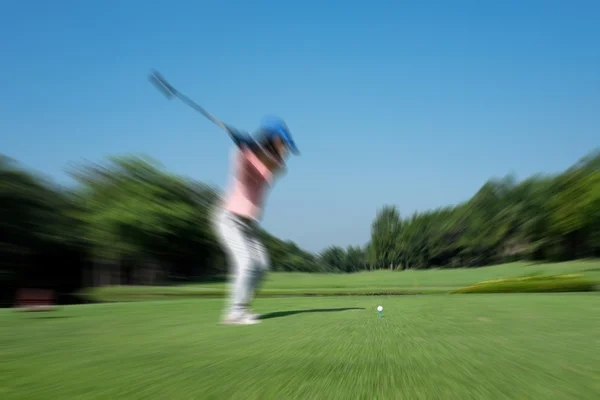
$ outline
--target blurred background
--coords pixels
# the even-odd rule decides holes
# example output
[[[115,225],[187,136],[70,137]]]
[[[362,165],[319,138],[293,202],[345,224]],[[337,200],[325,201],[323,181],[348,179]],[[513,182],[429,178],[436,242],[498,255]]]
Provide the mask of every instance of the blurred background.
[[[202,281],[221,277],[228,272],[224,256],[213,233],[209,219],[212,208],[220,198],[219,190],[206,184],[174,175],[152,159],[130,156],[110,157],[102,164],[87,163],[70,167],[69,172],[77,184],[67,189],[44,179],[4,155],[0,163],[0,273],[2,284],[2,305],[7,306],[14,304],[16,289],[26,287],[53,289],[58,293],[60,304],[86,300],[75,295],[86,287],[109,285],[157,285],[171,282]],[[455,206],[440,208],[403,217],[395,205],[381,205],[370,227],[371,240],[363,246],[330,246],[317,253],[304,250],[293,242],[280,239],[263,230],[264,240],[271,256],[274,271],[347,273],[383,269],[391,270],[472,267],[522,260],[537,261],[566,261],[600,256],[600,152],[593,152],[560,174],[534,176],[519,182],[510,176],[486,182],[471,199]]]

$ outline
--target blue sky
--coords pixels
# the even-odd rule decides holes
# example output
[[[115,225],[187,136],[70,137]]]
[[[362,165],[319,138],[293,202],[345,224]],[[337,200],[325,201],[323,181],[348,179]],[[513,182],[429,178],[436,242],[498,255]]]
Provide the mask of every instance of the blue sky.
[[[62,182],[68,182],[64,170],[71,162],[98,161],[110,154],[147,154],[163,163],[168,170],[222,187],[226,183],[230,142],[220,130],[180,103],[165,101],[146,80],[150,68],[157,68],[178,88],[233,125],[252,131],[264,114],[277,113],[286,119],[303,154],[290,160],[288,174],[275,187],[268,200],[264,223],[268,231],[314,251],[330,245],[364,244],[369,239],[370,225],[379,206],[395,203],[403,214],[468,200],[487,179],[513,173],[520,179],[537,172],[560,172],[600,143],[600,1],[461,1],[415,2],[391,1],[366,2],[184,1],[2,1],[0,10],[0,152]]]

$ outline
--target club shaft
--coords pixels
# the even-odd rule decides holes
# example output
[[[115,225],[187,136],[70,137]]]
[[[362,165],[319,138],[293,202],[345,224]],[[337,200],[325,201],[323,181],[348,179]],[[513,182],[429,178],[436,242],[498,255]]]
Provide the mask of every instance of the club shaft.
[[[190,99],[186,96],[176,91],[175,95],[182,101],[203,115],[211,121],[229,132],[229,129],[226,124],[225,124],[196,103]]]
[[[151,76],[151,81],[162,93],[171,98],[174,96],[180,99],[184,103],[198,112],[233,136],[235,132],[223,122],[182,93],[177,90],[169,83],[156,71],[154,71]],[[261,153],[272,161],[280,164],[280,161],[273,157],[268,152],[261,148]]]

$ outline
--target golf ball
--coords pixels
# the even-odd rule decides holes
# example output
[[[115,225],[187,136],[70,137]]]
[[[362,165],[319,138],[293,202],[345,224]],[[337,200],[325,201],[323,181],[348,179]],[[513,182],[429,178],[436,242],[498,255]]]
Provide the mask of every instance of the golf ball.
[[[377,311],[381,312],[383,309],[383,307],[382,306],[378,306],[377,309]]]

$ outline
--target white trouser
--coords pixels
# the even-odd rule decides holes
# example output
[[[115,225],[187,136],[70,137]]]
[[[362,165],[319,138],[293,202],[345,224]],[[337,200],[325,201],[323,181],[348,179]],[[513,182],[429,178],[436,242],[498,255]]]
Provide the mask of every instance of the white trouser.
[[[258,228],[254,222],[242,218],[219,207],[215,215],[215,229],[228,258],[230,268],[229,297],[228,312],[232,313],[246,310],[256,290],[269,267],[269,259],[265,248],[260,240]]]

